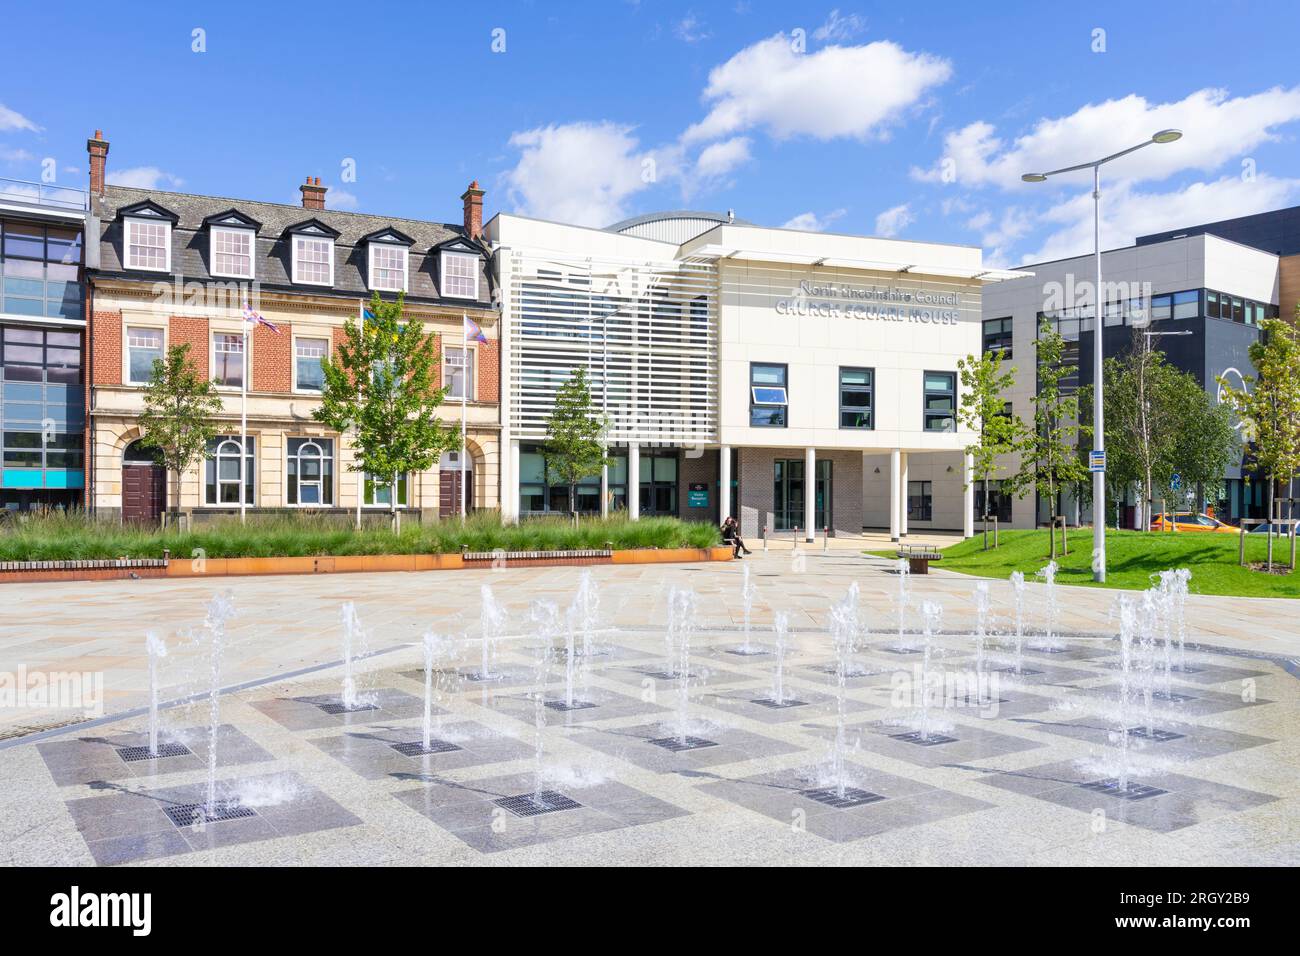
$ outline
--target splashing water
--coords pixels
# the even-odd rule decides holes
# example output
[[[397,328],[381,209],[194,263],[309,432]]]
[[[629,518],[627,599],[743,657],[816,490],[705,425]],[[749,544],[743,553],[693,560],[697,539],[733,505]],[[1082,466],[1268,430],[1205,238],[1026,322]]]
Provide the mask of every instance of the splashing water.
[[[759,652],[751,644],[751,618],[753,604],[757,589],[751,579],[749,564],[744,564],[742,568],[742,582],[741,593],[743,608],[743,620],[744,640],[742,645],[739,649],[742,654],[751,655]]]
[[[1143,592],[1138,617],[1138,627],[1139,649],[1138,662],[1143,703],[1142,710],[1142,723],[1150,737],[1154,731],[1154,712],[1153,703],[1155,676],[1155,649],[1158,612],[1156,594],[1150,590]]]
[[[349,601],[340,606],[343,625],[343,676],[341,694],[341,702],[345,709],[354,711],[360,703],[355,672],[355,660],[366,655],[368,651],[367,638],[353,602]]]
[[[1130,731],[1131,685],[1133,662],[1133,638],[1138,626],[1138,614],[1133,602],[1128,596],[1121,596],[1119,600],[1120,621],[1121,673],[1118,718],[1119,730],[1117,735],[1120,749],[1118,778],[1121,793],[1127,792],[1131,770],[1130,751]]]
[[[599,593],[590,570],[584,570],[580,576],[579,585],[570,612],[576,619],[581,638],[581,683],[585,695],[589,690],[592,659],[596,652],[594,634],[599,622]]]
[[[894,562],[898,583],[898,588],[895,600],[897,611],[897,631],[899,647],[906,647],[904,636],[906,620],[906,613],[910,600],[910,565],[907,559],[901,558]]]
[[[226,633],[226,622],[237,614],[232,591],[227,590],[214,596],[208,606],[204,627],[209,634],[210,660],[208,772],[205,814],[210,817],[216,816],[218,808],[216,781],[217,761],[217,743],[220,714],[221,663]]]
[[[434,726],[433,710],[435,705],[435,698],[441,689],[441,682],[435,679],[435,672],[439,664],[449,658],[454,651],[454,640],[449,636],[428,631],[423,635],[422,644],[424,667],[424,701],[422,731],[422,742],[425,752],[430,749]],[[442,720],[439,716],[439,727]]]
[[[1043,647],[1054,648],[1060,644],[1056,636],[1057,626],[1059,618],[1059,599],[1056,588],[1056,578],[1059,566],[1054,560],[1050,562],[1037,572],[1036,576],[1044,582],[1046,600]]]
[[[540,807],[546,805],[541,795],[544,785],[544,733],[546,725],[546,707],[545,686],[548,682],[554,643],[562,628],[559,612],[555,603],[548,601],[536,601],[532,604],[530,616],[537,627],[540,640],[535,666],[535,682],[538,688],[533,695],[534,711],[534,775],[533,802]]]
[[[677,735],[681,745],[685,747],[689,724],[689,704],[690,658],[691,645],[696,623],[697,606],[695,593],[687,588],[673,588],[668,598],[673,608],[672,618],[674,626],[670,641],[675,647],[676,653],[675,673],[677,685]]]
[[[922,605],[923,639],[923,652],[921,661],[920,682],[921,721],[919,730],[920,740],[925,741],[929,740],[930,722],[930,708],[929,675],[932,653],[933,637],[942,619],[943,609],[937,602],[925,601]]]
[[[778,612],[774,615],[773,622],[775,663],[774,670],[772,692],[772,701],[778,705],[783,705],[785,701],[784,674],[784,666],[785,658],[788,647],[788,614],[784,612]]]
[[[498,676],[493,669],[493,663],[495,659],[497,642],[504,632],[507,624],[507,618],[505,610],[495,598],[489,585],[483,584],[480,589],[481,666],[478,678],[483,681],[495,680]]]
[[[159,678],[158,671],[160,660],[168,655],[165,642],[152,630],[146,633],[146,648],[148,657],[149,689],[148,746],[150,755],[156,757],[158,753],[158,742],[159,732],[158,709]]]
[[[835,659],[835,700],[836,730],[832,745],[830,764],[830,775],[839,796],[843,797],[847,786],[845,757],[846,745],[845,723],[846,717],[846,684],[851,662],[851,651],[856,624],[852,609],[846,599],[832,606],[830,613],[830,629]]]
[[[1014,636],[1015,658],[1015,672],[1018,676],[1022,672],[1023,658],[1023,647],[1024,629],[1023,610],[1025,587],[1025,581],[1023,572],[1013,571],[1010,576],[1013,591],[1014,607]]]
[[[977,583],[975,590],[976,626],[974,635],[976,651],[975,670],[977,692],[982,699],[984,684],[985,654],[986,650],[988,622],[990,610],[990,596],[988,583],[982,581]]]

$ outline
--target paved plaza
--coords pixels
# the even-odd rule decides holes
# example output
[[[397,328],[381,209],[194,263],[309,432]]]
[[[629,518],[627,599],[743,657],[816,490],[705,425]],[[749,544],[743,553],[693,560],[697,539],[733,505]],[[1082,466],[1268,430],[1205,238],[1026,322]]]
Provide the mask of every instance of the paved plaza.
[[[1260,865],[1300,863],[1300,678],[1296,602],[1189,595],[1185,654],[1154,642],[1123,668],[1116,592],[1060,587],[1055,642],[1042,633],[1049,615],[1044,584],[1026,587],[1020,654],[1014,648],[1015,595],[1007,582],[989,582],[990,612],[983,649],[976,640],[976,579],[946,572],[912,577],[899,631],[899,579],[891,563],[844,549],[793,554],[788,548],[725,564],[591,567],[598,607],[570,643],[536,602],[554,602],[562,622],[584,572],[571,567],[428,573],[67,583],[0,586],[0,672],[22,675],[88,674],[102,691],[102,718],[36,700],[0,711],[0,862],[8,864],[831,864]],[[206,602],[228,588],[237,608],[220,655],[220,694],[213,706]],[[146,630],[168,643],[158,664],[159,751],[149,751]],[[861,628],[845,649],[829,612],[857,582]],[[480,585],[488,584],[506,615],[484,661]],[[686,629],[668,627],[670,590],[690,588],[696,601]],[[351,600],[364,627],[345,666],[341,602]],[[943,606],[928,643],[922,631],[925,603]],[[742,583],[747,569],[754,590],[747,634]],[[773,617],[789,619],[788,646],[778,648]],[[425,631],[443,636],[425,667]]]

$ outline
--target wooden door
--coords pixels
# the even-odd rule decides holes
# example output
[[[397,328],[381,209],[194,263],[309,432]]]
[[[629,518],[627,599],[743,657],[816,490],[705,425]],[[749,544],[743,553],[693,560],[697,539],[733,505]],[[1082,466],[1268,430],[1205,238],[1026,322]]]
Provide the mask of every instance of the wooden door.
[[[157,464],[124,464],[123,469],[122,492],[122,516],[124,522],[153,525],[158,524],[166,503],[167,480],[165,470]]]
[[[458,516],[460,512],[462,471],[447,469],[439,471],[439,516],[443,518]],[[464,471],[464,479],[467,490],[466,497],[466,511],[471,512],[474,508],[474,489],[473,470]]]

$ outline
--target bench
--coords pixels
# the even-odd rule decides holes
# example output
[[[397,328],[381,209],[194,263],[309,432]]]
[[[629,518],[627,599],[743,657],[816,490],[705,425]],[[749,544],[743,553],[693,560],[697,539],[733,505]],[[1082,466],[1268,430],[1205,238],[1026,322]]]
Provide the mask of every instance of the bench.
[[[928,566],[931,561],[938,561],[942,559],[942,554],[936,549],[925,546],[915,545],[902,545],[897,552],[897,557],[908,560],[910,573],[917,574],[928,574]]]

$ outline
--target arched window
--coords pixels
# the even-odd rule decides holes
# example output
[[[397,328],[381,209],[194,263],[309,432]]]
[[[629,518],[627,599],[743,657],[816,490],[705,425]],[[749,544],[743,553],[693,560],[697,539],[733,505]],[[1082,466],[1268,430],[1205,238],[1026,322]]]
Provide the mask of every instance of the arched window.
[[[232,436],[221,436],[211,440],[208,445],[208,455],[205,468],[205,503],[209,505],[239,505],[240,449],[239,437]],[[254,442],[252,436],[245,438],[245,503],[251,506],[254,502],[254,475],[255,471]]]
[[[315,506],[333,504],[333,440],[322,438],[290,438],[287,443],[287,500],[290,505]]]
[[[151,465],[156,463],[152,450],[141,441],[137,439],[129,444],[123,451],[123,465],[130,465],[135,464],[142,465]]]

